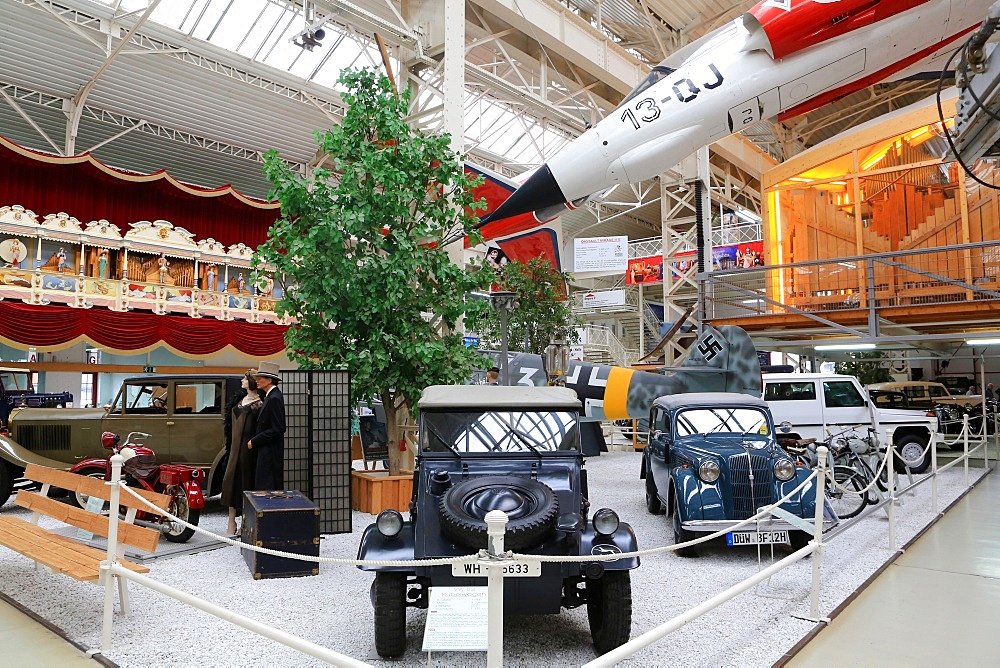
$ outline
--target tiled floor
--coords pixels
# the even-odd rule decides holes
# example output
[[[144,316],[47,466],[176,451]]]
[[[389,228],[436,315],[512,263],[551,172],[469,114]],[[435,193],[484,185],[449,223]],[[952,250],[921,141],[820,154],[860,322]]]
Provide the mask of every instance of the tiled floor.
[[[894,666],[1000,666],[1000,492],[1000,477],[991,473],[889,567],[786,665],[797,667],[842,665],[887,668]]]
[[[3,655],[2,664],[8,666],[22,666],[34,668],[71,668],[76,666],[94,668],[99,664],[45,626],[5,601],[0,600],[0,647]]]

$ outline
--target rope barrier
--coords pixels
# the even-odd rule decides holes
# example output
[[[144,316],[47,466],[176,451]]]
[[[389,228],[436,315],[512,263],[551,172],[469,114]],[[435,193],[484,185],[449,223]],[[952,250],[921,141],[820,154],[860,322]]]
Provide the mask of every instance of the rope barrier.
[[[199,533],[233,546],[269,555],[332,565],[394,567],[451,565],[457,563],[471,563],[479,558],[478,554],[444,558],[406,561],[394,560],[364,560],[321,557],[284,552],[240,542],[221,536],[189,523],[156,506],[142,497],[126,485],[119,484],[120,488],[124,490],[160,515],[165,516],[182,525]]]
[[[285,552],[248,544],[221,536],[189,523],[148,501],[126,485],[120,483],[121,488],[155,512],[199,533],[233,546],[269,555],[332,565],[391,567],[425,567],[449,565],[459,563],[471,563],[485,557],[484,550],[476,554],[445,558],[412,560],[366,560],[319,557]],[[508,551],[504,556],[524,561],[536,561],[544,563],[568,563],[614,561],[671,552],[681,548],[705,542],[753,523],[758,523],[769,515],[771,511],[802,491],[819,474],[815,470],[795,488],[773,504],[759,509],[756,514],[729,527],[684,543],[630,552],[601,555],[529,555]]]
[[[874,474],[872,479],[867,486],[860,490],[851,490],[842,485],[834,479],[833,468],[828,469],[827,474],[828,482],[833,487],[843,492],[859,496],[866,495],[879,480],[883,471],[888,466],[889,456],[883,457],[877,471]],[[848,464],[846,465],[842,464],[838,467],[845,468],[849,468],[863,476],[867,472],[859,471],[854,467]]]
[[[514,558],[525,561],[537,561],[543,563],[564,563],[606,561],[615,561],[625,558],[640,557],[672,552],[678,549],[706,542],[753,523],[757,523],[770,514],[771,510],[781,505],[805,488],[807,484],[817,477],[818,472],[814,471],[794,489],[783,497],[769,506],[763,507],[753,516],[726,528],[683,543],[637,551],[610,555],[589,555],[569,556],[537,555],[513,553]]]

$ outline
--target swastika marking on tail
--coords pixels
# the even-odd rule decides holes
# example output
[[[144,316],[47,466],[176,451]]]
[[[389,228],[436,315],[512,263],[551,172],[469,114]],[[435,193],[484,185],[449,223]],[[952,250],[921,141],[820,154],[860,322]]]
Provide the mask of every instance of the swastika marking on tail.
[[[710,333],[698,347],[699,352],[704,356],[706,362],[711,362],[723,349],[722,344]]]

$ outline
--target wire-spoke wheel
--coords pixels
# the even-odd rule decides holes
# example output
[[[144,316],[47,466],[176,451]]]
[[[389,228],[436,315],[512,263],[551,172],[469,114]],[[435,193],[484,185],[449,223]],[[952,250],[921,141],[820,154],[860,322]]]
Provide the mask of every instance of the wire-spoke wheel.
[[[828,485],[826,489],[827,501],[840,519],[847,519],[857,516],[868,503],[868,493],[863,491],[867,485],[866,479],[854,469],[846,466],[835,466],[833,470],[835,484]]]
[[[201,510],[190,508],[187,496],[183,488],[175,486],[169,486],[163,492],[171,496],[169,511],[178,518],[187,522],[192,525],[198,525]],[[178,543],[187,542],[195,533],[194,529],[173,521],[165,517],[161,521],[161,533],[168,541]]]
[[[90,496],[88,494],[78,491],[68,494],[68,500],[79,507],[86,508],[88,504]],[[106,472],[102,469],[86,469],[78,472],[78,474],[104,481]]]

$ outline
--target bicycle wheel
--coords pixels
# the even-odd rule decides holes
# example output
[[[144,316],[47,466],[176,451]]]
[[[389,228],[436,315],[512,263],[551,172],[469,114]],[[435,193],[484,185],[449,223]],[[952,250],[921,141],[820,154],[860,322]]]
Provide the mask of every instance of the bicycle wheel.
[[[862,491],[867,485],[865,478],[854,469],[844,466],[834,466],[834,479],[837,485],[828,485],[826,489],[827,501],[840,519],[847,519],[857,516],[869,502],[867,493]]]

